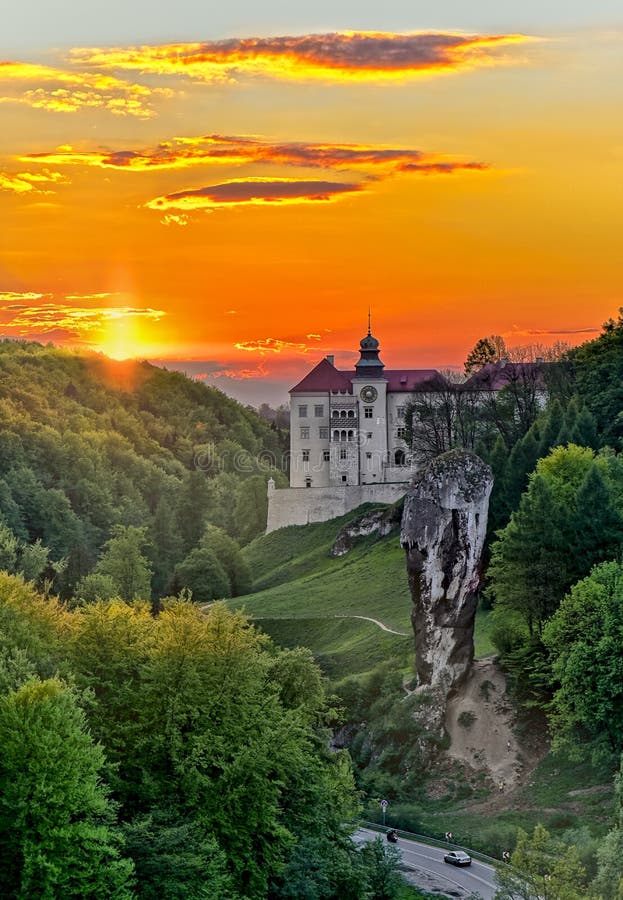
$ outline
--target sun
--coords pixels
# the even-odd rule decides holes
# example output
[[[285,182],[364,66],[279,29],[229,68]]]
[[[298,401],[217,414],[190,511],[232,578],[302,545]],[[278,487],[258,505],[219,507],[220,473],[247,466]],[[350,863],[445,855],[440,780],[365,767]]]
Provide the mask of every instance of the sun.
[[[121,315],[110,318],[107,322],[101,339],[98,343],[98,347],[107,356],[115,360],[135,359],[144,353],[144,344],[138,322],[131,317]]]

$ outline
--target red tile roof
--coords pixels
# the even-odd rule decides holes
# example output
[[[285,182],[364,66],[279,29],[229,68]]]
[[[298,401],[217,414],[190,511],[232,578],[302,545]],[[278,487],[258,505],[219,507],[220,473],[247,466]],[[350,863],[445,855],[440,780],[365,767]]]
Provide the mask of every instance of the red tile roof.
[[[343,392],[352,393],[351,379],[355,373],[339,371],[324,357],[289,393]]]
[[[348,371],[337,370],[326,358],[318,363],[296,386],[291,389],[290,393],[317,393],[328,392],[335,393],[340,392],[353,394],[352,379],[357,376],[362,376],[354,370]],[[445,386],[446,382],[442,375],[435,369],[415,369],[411,370],[382,370],[381,374],[388,382],[388,391],[409,393],[419,390],[435,390]]]
[[[515,382],[535,384],[539,388],[543,388],[545,384],[543,376],[546,363],[534,362],[498,362],[486,364],[469,378],[462,386],[464,390],[485,390],[498,391]]]

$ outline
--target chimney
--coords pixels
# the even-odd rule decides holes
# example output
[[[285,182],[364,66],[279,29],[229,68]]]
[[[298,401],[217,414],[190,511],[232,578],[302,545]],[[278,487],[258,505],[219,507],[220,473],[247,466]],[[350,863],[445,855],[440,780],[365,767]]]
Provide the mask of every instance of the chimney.
[[[334,355],[327,355],[326,358],[328,362],[332,365],[334,365]]]
[[[543,364],[543,357],[536,357],[536,363],[539,364]]]

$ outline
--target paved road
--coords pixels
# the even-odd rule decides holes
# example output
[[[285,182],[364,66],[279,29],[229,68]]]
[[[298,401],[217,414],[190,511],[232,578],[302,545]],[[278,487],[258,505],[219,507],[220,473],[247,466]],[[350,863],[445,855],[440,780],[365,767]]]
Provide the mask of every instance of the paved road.
[[[395,846],[400,849],[405,865],[417,872],[421,871],[436,881],[441,889],[455,890],[459,887],[468,892],[477,892],[485,900],[493,900],[495,893],[495,871],[492,866],[473,860],[470,867],[457,868],[443,862],[444,850],[407,839],[400,838]],[[374,840],[380,832],[362,828],[356,832],[355,838],[362,841]]]

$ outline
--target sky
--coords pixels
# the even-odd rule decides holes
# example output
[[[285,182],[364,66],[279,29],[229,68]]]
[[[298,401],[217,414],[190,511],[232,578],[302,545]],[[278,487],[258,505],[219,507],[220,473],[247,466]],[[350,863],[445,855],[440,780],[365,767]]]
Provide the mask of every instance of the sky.
[[[335,354],[337,367],[351,368],[370,313],[388,368],[459,366],[480,336],[500,333],[510,346],[586,341],[623,305],[623,115],[623,11],[619,2],[496,2],[449,0],[376,3],[320,0],[304,7],[281,0],[165,3],[121,0],[22,0],[4,14],[0,42],[0,335],[144,359],[184,371],[248,403],[287,401],[287,391],[325,354]]]

